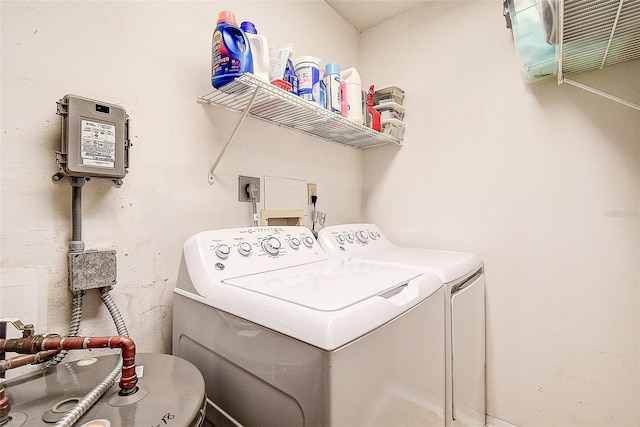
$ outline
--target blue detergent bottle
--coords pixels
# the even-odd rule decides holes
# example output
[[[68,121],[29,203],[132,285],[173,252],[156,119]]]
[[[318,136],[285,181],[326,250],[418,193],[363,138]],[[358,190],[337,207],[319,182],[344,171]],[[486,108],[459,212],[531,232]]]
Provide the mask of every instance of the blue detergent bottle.
[[[253,60],[249,40],[246,35],[241,29],[237,27],[237,22],[233,13],[228,11],[221,11],[213,34],[212,43],[212,60],[211,64],[212,80],[213,87],[217,89],[245,73],[253,73]]]

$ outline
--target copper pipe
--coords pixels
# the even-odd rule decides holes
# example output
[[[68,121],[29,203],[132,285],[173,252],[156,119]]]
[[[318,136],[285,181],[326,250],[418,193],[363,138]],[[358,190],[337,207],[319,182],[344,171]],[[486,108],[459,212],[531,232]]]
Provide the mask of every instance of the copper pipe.
[[[136,386],[138,379],[135,370],[135,344],[131,338],[124,336],[98,337],[45,337],[38,335],[25,338],[17,339],[0,339],[0,352],[5,351],[10,351],[25,354],[32,354],[47,350],[70,350],[100,348],[120,348],[122,353],[122,375],[119,384],[122,394],[130,394],[136,391]]]
[[[0,425],[5,423],[8,419],[11,407],[9,398],[5,394],[4,389],[4,385],[0,382]]]
[[[44,351],[34,354],[30,354],[18,356],[8,359],[0,360],[0,373],[6,372],[7,370],[30,364],[34,364],[43,362],[52,358],[60,352],[59,350],[47,350],[49,351]]]

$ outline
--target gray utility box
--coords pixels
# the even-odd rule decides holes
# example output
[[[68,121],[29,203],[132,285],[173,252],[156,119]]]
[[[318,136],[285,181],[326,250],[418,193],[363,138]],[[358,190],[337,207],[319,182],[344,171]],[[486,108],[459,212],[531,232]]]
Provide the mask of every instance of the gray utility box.
[[[115,251],[87,251],[78,253],[69,253],[69,285],[72,291],[78,291],[112,286],[116,284],[117,268]]]
[[[58,103],[57,114],[62,115],[62,130],[61,149],[57,154],[57,162],[63,174],[76,177],[89,177],[121,179],[126,175],[129,164],[129,118],[124,109],[120,106],[115,105],[71,95],[66,95]]]

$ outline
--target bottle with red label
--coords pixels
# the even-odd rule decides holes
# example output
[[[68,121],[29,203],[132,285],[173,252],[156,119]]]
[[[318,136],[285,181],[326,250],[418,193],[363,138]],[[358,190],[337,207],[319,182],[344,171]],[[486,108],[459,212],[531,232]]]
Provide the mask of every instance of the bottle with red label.
[[[212,61],[211,66],[213,87],[218,88],[232,81],[236,78],[247,72],[253,73],[253,60],[248,37],[238,26],[234,14],[228,11],[221,11],[213,34],[212,43]]]
[[[374,85],[371,85],[368,92],[366,97],[367,103],[367,122],[372,129],[381,132],[381,127],[380,114],[377,110],[373,108],[373,103]]]

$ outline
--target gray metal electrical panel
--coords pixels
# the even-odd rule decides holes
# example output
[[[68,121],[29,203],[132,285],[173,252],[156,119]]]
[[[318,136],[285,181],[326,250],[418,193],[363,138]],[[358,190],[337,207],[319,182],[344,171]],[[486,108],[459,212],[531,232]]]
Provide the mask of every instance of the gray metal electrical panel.
[[[71,95],[66,95],[58,103],[57,114],[62,115],[62,131],[61,150],[57,153],[57,163],[64,175],[76,177],[89,177],[121,179],[126,175],[129,164],[129,119],[125,110],[120,106]]]
[[[116,284],[117,272],[116,252],[111,249],[106,251],[86,251],[78,253],[71,253],[68,255],[69,259],[69,285],[72,291],[84,290],[98,288],[109,287]]]

